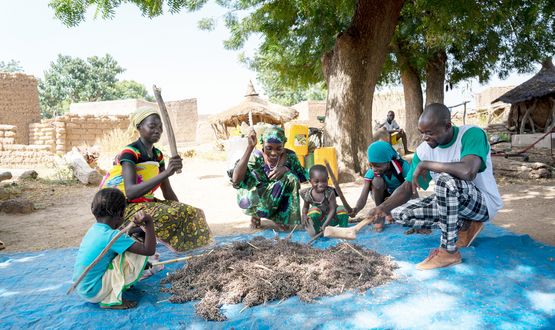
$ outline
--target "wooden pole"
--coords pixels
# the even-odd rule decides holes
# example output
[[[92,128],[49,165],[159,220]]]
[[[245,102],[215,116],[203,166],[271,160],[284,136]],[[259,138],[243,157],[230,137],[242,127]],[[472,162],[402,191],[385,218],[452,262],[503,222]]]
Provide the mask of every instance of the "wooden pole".
[[[466,111],[467,110],[466,103],[467,105],[466,101],[463,105],[463,125],[466,125]]]
[[[154,266],[163,265],[173,263],[184,261],[197,257],[206,256],[210,255],[214,250],[213,249],[208,252],[209,253],[204,254],[188,256],[184,257],[177,258],[164,261],[150,263]]]
[[[170,146],[171,154],[172,157],[179,156],[178,152],[174,133],[169,115],[166,107],[161,95],[161,89],[154,85],[153,86],[153,91],[159,107],[161,118],[163,122],[164,128],[167,134],[168,142]],[[181,173],[181,168],[175,172]]]
[[[328,171],[333,184],[338,195],[343,204],[343,205],[349,214],[353,211],[352,210],[342,192],[337,179],[335,176],[329,163],[326,159],[325,161],[325,165]]]

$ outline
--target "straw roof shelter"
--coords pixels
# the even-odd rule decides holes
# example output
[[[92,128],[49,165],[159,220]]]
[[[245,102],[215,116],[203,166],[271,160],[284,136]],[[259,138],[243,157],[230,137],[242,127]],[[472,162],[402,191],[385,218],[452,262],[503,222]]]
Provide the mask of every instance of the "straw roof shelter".
[[[551,60],[551,58],[543,62],[541,70],[535,76],[497,98],[492,103],[499,101],[511,104],[511,108],[508,118],[508,127],[520,130],[520,134],[531,131],[532,133],[549,131],[555,127],[555,68]]]
[[[277,125],[281,125],[298,117],[298,111],[292,108],[271,103],[261,98],[254,88],[251,81],[249,83],[245,97],[241,103],[229,109],[210,118],[211,125],[218,139],[227,139],[229,135],[228,127],[235,127],[240,126],[242,122],[249,124],[249,114],[252,114],[252,125],[260,122]]]

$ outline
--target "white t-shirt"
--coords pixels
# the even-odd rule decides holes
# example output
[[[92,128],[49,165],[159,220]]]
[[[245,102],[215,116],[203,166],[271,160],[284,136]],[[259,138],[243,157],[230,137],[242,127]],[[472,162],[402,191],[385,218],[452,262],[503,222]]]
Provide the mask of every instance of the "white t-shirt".
[[[406,181],[412,181],[412,174],[417,165],[421,161],[431,161],[447,163],[450,162],[458,162],[465,156],[471,154],[478,156],[482,159],[482,167],[472,182],[485,197],[489,218],[492,220],[503,205],[492,170],[491,154],[486,135],[479,127],[469,125],[465,126],[455,127],[455,135],[452,141],[446,145],[432,148],[425,142],[421,143],[417,148],[411,165],[411,169],[407,175]],[[419,181],[419,184],[426,190],[429,180],[433,178],[434,182],[439,174],[431,171],[430,172],[431,177],[425,182]]]
[[[387,131],[398,130],[400,129],[400,127],[396,121],[394,119],[390,124],[386,119],[385,122],[381,123],[379,126],[379,128],[383,127],[386,128]]]

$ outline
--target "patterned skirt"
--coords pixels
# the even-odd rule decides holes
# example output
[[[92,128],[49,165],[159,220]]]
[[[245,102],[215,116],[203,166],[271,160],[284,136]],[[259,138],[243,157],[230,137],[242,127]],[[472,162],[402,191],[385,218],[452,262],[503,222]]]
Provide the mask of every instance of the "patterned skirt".
[[[153,216],[154,226],[157,240],[164,244],[173,251],[180,252],[186,251],[206,245],[211,241],[211,233],[202,210],[179,202],[168,200],[156,200],[153,202],[131,203],[126,206],[124,227],[129,222],[136,213],[143,210]]]
[[[249,189],[241,188],[238,189],[237,200],[239,207],[242,208],[247,215],[256,216],[274,221],[279,224],[288,225],[293,225],[301,223],[299,192],[300,183],[298,178],[293,174],[289,172],[284,175],[280,180],[275,181]]]

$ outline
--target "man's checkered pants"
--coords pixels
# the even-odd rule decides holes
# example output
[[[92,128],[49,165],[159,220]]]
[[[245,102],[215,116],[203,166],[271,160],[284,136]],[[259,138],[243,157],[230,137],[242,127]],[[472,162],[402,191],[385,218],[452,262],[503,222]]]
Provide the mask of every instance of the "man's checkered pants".
[[[456,249],[457,234],[463,224],[463,220],[486,221],[489,219],[485,199],[483,195],[472,182],[458,179],[446,173],[442,173],[437,176],[435,190],[433,194],[425,198],[414,199],[392,210],[391,213],[396,222],[406,227],[429,229],[439,227],[441,231],[441,247],[453,253]]]

